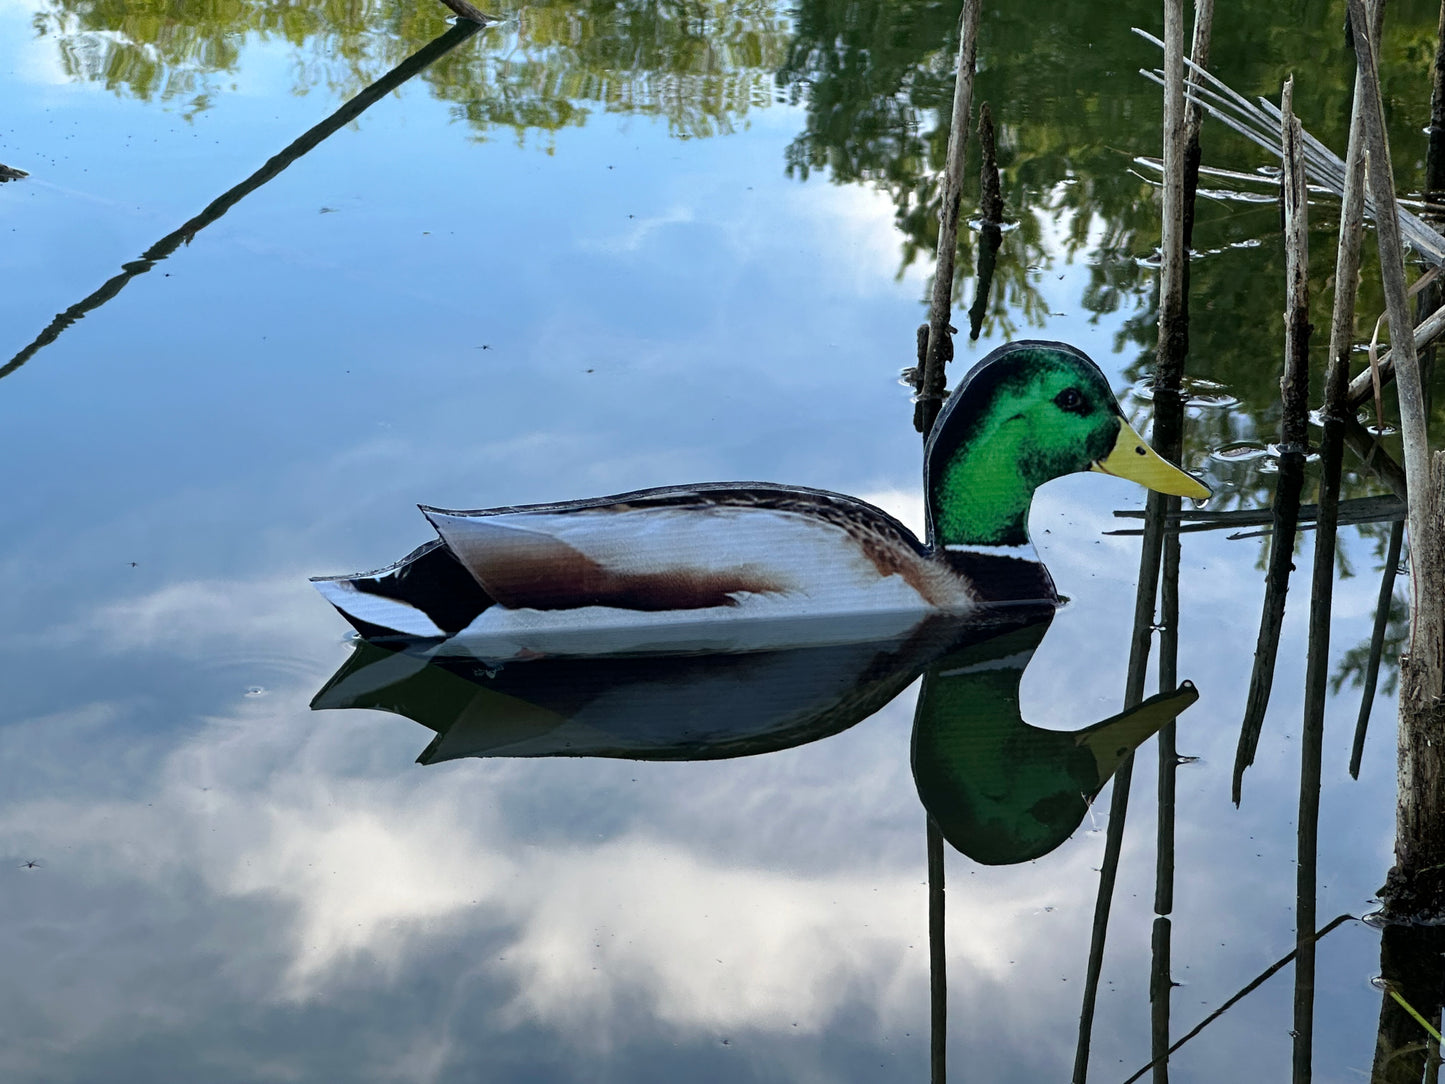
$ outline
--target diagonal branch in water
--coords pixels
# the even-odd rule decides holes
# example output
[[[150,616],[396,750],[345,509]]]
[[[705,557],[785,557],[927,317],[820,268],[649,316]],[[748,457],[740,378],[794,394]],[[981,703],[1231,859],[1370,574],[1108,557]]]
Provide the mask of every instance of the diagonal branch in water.
[[[1385,450],[1379,436],[1365,428],[1352,413],[1346,413],[1344,420],[1344,441],[1365,468],[1375,475],[1401,502],[1406,501],[1408,496],[1406,479],[1403,467]]]
[[[42,349],[55,341],[66,329],[119,294],[132,279],[151,270],[159,262],[191,242],[200,231],[223,216],[242,199],[272,179],[392,91],[473,36],[486,25],[468,16],[342,105],[336,112],[304,133],[245,180],[216,198],[200,213],[149,247],[138,259],[122,265],[122,270],[85,298],[56,315],[40,335],[0,369],[0,378],[11,375]],[[488,18],[466,3],[482,19]]]
[[[1298,946],[1263,971],[1233,995],[1184,1036],[1169,1047],[1164,1056],[1169,1058],[1235,1005],[1296,958]],[[1312,945],[1347,921],[1359,921],[1355,916],[1343,913],[1314,933],[1309,939]],[[1121,1083],[1134,1084],[1153,1068],[1161,1060],[1157,1057]]]
[[[1271,510],[1250,508],[1216,512],[1179,512],[1166,516],[1164,530],[1178,534],[1270,525],[1273,514]],[[1348,525],[1353,524],[1400,521],[1405,517],[1405,502],[1394,494],[1345,499],[1339,502],[1338,523]],[[1302,529],[1314,523],[1318,517],[1319,505],[1303,503],[1298,510],[1297,525]],[[1144,518],[1147,513],[1137,510],[1115,510],[1115,518]],[[1113,536],[1139,536],[1143,531],[1137,527],[1104,532]],[[1231,539],[1258,537],[1269,532],[1250,532],[1231,535]]]

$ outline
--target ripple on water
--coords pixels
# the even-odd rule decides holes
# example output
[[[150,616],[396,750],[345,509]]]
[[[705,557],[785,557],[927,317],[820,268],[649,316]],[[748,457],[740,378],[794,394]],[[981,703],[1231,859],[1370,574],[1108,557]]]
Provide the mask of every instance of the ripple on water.
[[[1241,400],[1230,392],[1226,384],[1201,378],[1192,378],[1185,381],[1186,405],[1214,409],[1230,409],[1240,404]]]
[[[260,653],[253,652],[208,658],[201,663],[200,669],[213,678],[220,679],[220,687],[232,690],[231,695],[240,695],[246,699],[259,699],[272,695],[275,691],[297,686],[305,687],[314,682],[327,670],[327,662],[278,653]]]
[[[1269,450],[1266,446],[1256,442],[1246,441],[1240,441],[1223,445],[1211,451],[1211,458],[1228,463],[1251,462],[1263,459],[1269,455]]]
[[[1227,385],[1202,378],[1186,378],[1183,383],[1184,405],[1208,409],[1231,409],[1242,401],[1229,392]],[[1151,378],[1145,378],[1135,382],[1130,389],[1129,395],[1137,401],[1152,402],[1155,396]]]

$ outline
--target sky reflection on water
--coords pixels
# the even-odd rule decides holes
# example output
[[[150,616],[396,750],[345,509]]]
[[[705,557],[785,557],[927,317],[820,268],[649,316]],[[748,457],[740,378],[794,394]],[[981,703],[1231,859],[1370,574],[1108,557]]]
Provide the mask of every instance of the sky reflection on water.
[[[466,507],[575,497],[699,479],[768,478],[859,494],[917,524],[919,447],[897,372],[910,358],[927,269],[901,266],[894,202],[871,188],[786,178],[785,149],[805,124],[801,106],[771,104],[726,138],[675,140],[665,119],[607,115],[536,141],[481,141],[418,83],[370,111],[0,383],[0,419],[13,467],[0,557],[8,699],[0,724],[1,1064],[8,1079],[920,1080],[927,1069],[928,979],[922,817],[907,764],[912,691],[843,735],[765,757],[699,765],[585,761],[411,763],[425,731],[382,713],[310,713],[307,701],[350,649],[307,575],[377,565],[425,537],[414,502]],[[23,3],[0,8],[0,159],[33,175],[0,190],[0,322],[14,348],[336,105],[328,90],[294,97],[287,50],[251,41],[205,111],[134,100],[64,79]],[[1304,606],[1292,600],[1269,725],[1240,810],[1228,805],[1228,777],[1260,590],[1256,543],[1192,536],[1186,544],[1181,671],[1203,695],[1181,721],[1181,818],[1175,937],[1176,1019],[1187,1027],[1292,944],[1295,741],[1303,675]],[[1070,1062],[1105,811],[1099,804],[1072,840],[1036,864],[987,870],[950,858],[950,1049],[966,1076],[1003,1082],[1062,1079]],[[1069,605],[1044,641],[1022,687],[1024,717],[1067,730],[1119,710],[1139,542],[1100,534],[1137,492],[1097,475],[1053,482],[1034,505],[1034,535]],[[1345,778],[1353,694],[1333,700],[1327,742],[1320,915],[1364,911],[1390,860],[1393,778],[1385,700],[1360,784]],[[1095,1075],[1123,1077],[1147,1060],[1153,753],[1141,758],[1095,1039]],[[1120,341],[1131,311],[1090,312],[1091,256],[1062,257],[1071,235],[1102,245],[1099,226],[1065,212],[1038,221],[1045,330],[1090,352],[1122,389],[1136,358]],[[1316,1065],[1347,1079],[1374,1051],[1376,935],[1349,925],[1321,944]],[[1282,975],[1178,1056],[1176,1080],[1222,1080],[1247,1056],[1260,1080],[1288,1072],[1289,988]],[[1336,650],[1364,638],[1376,586],[1366,574],[1336,585]],[[1368,574],[1373,541],[1349,536],[1349,561]],[[967,351],[976,358],[1001,341],[994,330]]]

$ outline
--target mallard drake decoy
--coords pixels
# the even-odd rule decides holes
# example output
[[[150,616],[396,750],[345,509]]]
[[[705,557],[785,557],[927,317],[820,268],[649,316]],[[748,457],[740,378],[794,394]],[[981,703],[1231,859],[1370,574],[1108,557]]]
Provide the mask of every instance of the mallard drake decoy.
[[[1101,370],[1081,351],[1059,342],[1020,341],[995,349],[966,375],[944,405],[925,448],[927,536],[923,541],[883,510],[850,496],[798,487],[746,482],[664,487],[581,501],[461,511],[421,508],[441,537],[392,565],[371,573],[314,579],[319,590],[366,637],[489,639],[491,658],[626,651],[751,649],[799,641],[799,621],[826,640],[838,615],[876,617],[862,635],[873,638],[899,634],[927,613],[958,613],[998,602],[1056,600],[1054,584],[1028,540],[1027,518],[1034,491],[1047,480],[1088,469],[1131,479],[1158,492],[1203,499],[1210,493],[1201,483],[1157,456],[1127,423]]]

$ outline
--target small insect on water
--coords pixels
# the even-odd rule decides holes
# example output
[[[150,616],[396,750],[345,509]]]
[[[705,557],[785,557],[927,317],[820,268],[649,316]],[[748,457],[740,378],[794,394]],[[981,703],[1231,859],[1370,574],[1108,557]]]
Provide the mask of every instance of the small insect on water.
[[[43,867],[44,863],[37,859],[28,859],[20,864],[19,868],[27,870],[35,870]]]

